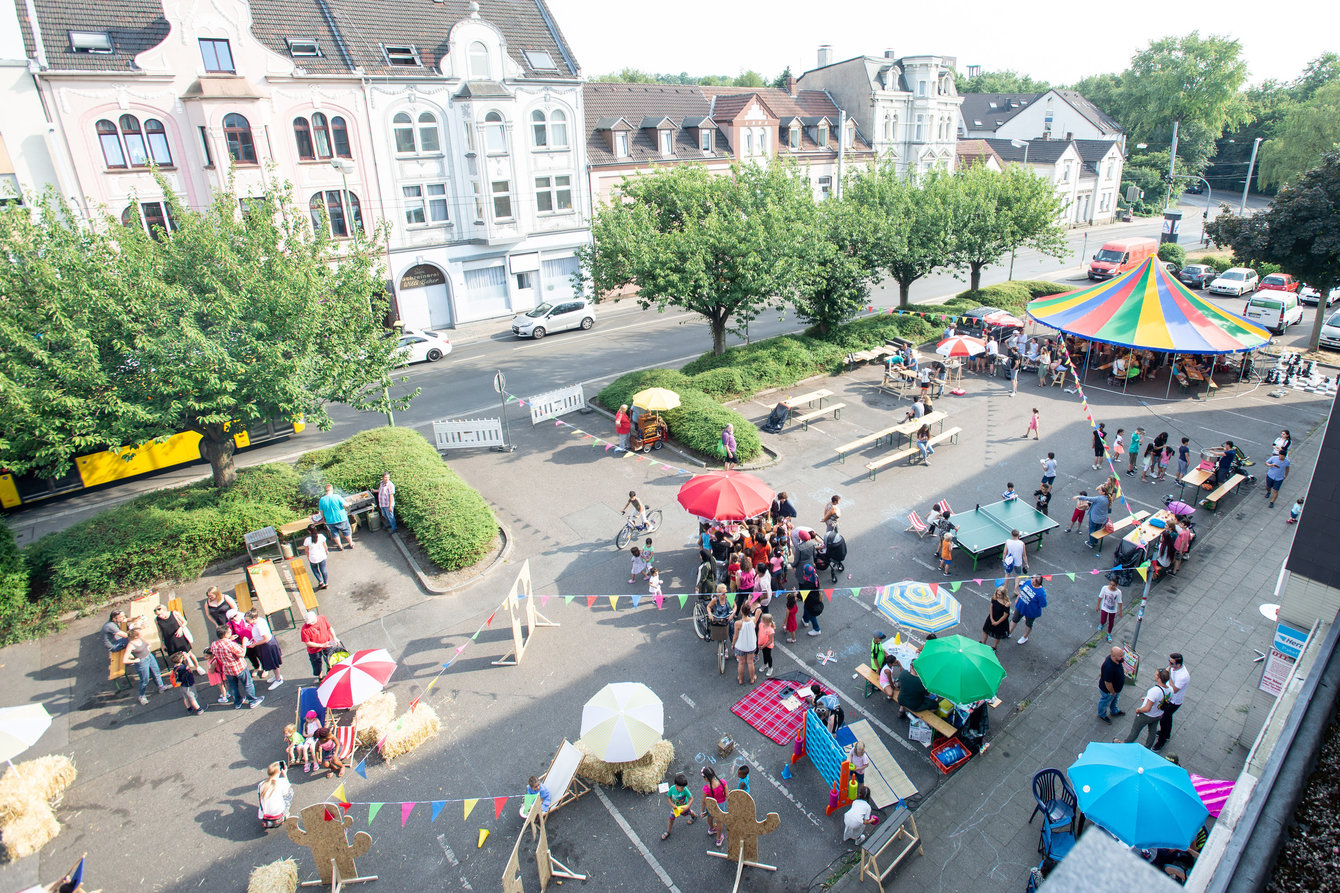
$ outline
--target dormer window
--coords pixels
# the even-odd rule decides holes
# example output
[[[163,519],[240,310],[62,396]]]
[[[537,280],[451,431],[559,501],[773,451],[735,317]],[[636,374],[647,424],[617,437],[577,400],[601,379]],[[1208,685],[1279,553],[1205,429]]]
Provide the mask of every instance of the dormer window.
[[[314,39],[290,39],[286,41],[291,56],[295,58],[304,57],[318,57],[322,56],[318,41]]]
[[[828,147],[829,137],[829,126],[826,121],[821,123],[818,128],[818,134],[817,141],[821,147],[826,148]]]
[[[801,134],[801,130],[799,124],[793,122],[789,129],[788,140],[788,145],[791,150],[798,150],[800,146]]]
[[[523,55],[530,67],[536,71],[557,71],[557,66],[554,62],[552,57],[548,52],[539,50],[523,50]]]
[[[470,80],[490,80],[490,62],[488,49],[484,43],[477,41],[470,44],[468,51],[468,75]]]
[[[714,135],[712,131],[704,129],[701,133],[701,150],[705,153],[712,153],[714,150]]]
[[[658,130],[659,151],[662,156],[669,156],[673,155],[673,148],[674,136],[673,131],[666,129]]]
[[[854,145],[855,128],[854,124],[849,122],[847,125],[843,142],[844,148],[849,149]]]
[[[395,67],[416,67],[422,65],[419,54],[415,45],[382,45],[383,53],[388,65]]]
[[[619,131],[614,133],[614,148],[616,157],[625,158],[629,156],[629,136],[627,132],[623,131]]]
[[[205,71],[212,73],[222,73],[235,74],[235,68],[228,39],[214,39],[200,38],[199,42]]]
[[[68,31],[71,52],[79,53],[110,54],[115,50],[108,32]]]

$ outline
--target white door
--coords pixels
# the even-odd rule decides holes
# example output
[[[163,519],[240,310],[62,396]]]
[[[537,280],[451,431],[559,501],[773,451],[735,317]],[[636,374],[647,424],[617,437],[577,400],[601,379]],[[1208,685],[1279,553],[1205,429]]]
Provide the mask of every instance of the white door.
[[[437,267],[426,263],[411,267],[402,277],[397,297],[400,317],[405,327],[416,329],[435,329],[450,328],[454,322],[445,273]]]

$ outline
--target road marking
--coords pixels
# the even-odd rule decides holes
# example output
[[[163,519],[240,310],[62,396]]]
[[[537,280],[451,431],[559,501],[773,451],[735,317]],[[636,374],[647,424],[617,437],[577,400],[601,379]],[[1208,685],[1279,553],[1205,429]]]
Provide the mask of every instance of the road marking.
[[[824,823],[812,812],[802,805],[785,784],[765,768],[759,759],[737,743],[736,750],[752,764],[751,776],[761,775],[767,780],[791,803],[807,818],[817,827],[824,828]]]
[[[674,893],[682,893],[664,868],[610,800],[601,788],[597,786],[592,786],[593,791],[626,835],[642,855],[644,859],[657,875],[668,889]]]
[[[686,694],[682,693],[681,692],[680,697],[691,709],[696,709],[696,705],[694,701],[689,698]]]
[[[449,864],[454,868],[459,866],[459,861],[447,843],[445,834],[439,835],[437,839],[446,857]],[[469,891],[473,889],[465,875],[463,873],[460,877],[461,888]]]

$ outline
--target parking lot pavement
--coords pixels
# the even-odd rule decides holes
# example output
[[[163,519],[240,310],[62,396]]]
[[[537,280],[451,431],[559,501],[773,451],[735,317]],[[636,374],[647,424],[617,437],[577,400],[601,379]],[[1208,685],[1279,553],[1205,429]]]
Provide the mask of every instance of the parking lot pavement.
[[[431,598],[420,591],[383,534],[361,534],[362,550],[332,556],[332,589],[322,593],[323,609],[348,645],[386,648],[401,661],[391,686],[403,710],[418,695],[442,716],[441,734],[391,766],[368,758],[366,778],[344,777],[355,827],[373,834],[373,849],[358,865],[399,890],[432,884],[487,889],[498,882],[520,824],[512,800],[496,819],[490,798],[521,793],[526,775],[542,771],[562,740],[578,738],[582,703],[610,681],[644,681],[664,702],[666,737],[677,747],[673,769],[695,777],[726,733],[738,746],[717,768],[748,760],[760,812],[777,811],[782,828],[760,841],[760,856],[779,872],[750,872],[750,890],[796,890],[831,876],[843,856],[840,815],[825,816],[826,787],[806,760],[782,779],[791,748],[771,743],[729,712],[746,689],[716,670],[713,648],[693,636],[688,610],[671,597],[663,607],[582,596],[630,595],[627,553],[613,548],[620,506],[632,488],[666,515],[654,538],[667,594],[691,589],[695,524],[673,501],[683,477],[634,458],[618,458],[556,425],[526,426],[517,414],[517,452],[451,455],[451,465],[488,498],[516,538],[513,556],[500,571],[465,593]],[[909,862],[896,888],[1014,889],[1035,849],[1023,802],[1033,770],[1060,762],[1086,735],[1094,652],[1089,652],[1099,560],[1058,530],[1030,557],[1034,569],[1051,574],[1048,608],[1028,645],[1001,644],[1003,706],[992,714],[994,748],[944,781],[887,701],[863,698],[852,673],[875,629],[894,630],[872,607],[874,587],[902,579],[934,579],[929,544],[905,532],[906,515],[945,497],[957,508],[997,500],[1006,481],[1031,494],[1047,449],[1061,460],[1055,506],[1103,480],[1091,467],[1090,434],[1073,395],[1041,388],[1006,399],[1007,382],[969,377],[966,396],[938,401],[964,431],[958,444],[940,448],[931,467],[890,467],[871,482],[856,455],[839,465],[831,447],[898,420],[906,403],[873,391],[876,370],[861,370],[824,383],[849,404],[841,419],[766,437],[783,458],[760,475],[793,496],[803,522],[817,527],[826,497],[840,492],[850,559],[822,620],[823,634],[777,650],[778,673],[809,674],[842,694],[851,718],[866,718],[921,792],[914,802],[929,855]],[[311,877],[309,854],[256,825],[254,792],[266,763],[279,757],[305,661],[293,631],[279,632],[291,678],[257,710],[186,716],[171,693],[155,696],[147,708],[108,693],[94,617],[36,644],[11,647],[0,654],[18,698],[48,702],[57,722],[31,753],[73,752],[81,774],[57,811],[65,831],[38,855],[0,868],[0,882],[15,889],[68,868],[86,849],[96,884],[107,889],[177,890],[239,884],[253,866],[292,854]],[[1207,754],[1205,766],[1231,778],[1237,696],[1251,672],[1242,650],[1261,624],[1232,598],[1251,601],[1288,544],[1282,517],[1266,515],[1258,487],[1202,519],[1196,553],[1173,586],[1157,586],[1140,642],[1151,656],[1178,645],[1206,695],[1180,715],[1175,746]],[[589,889],[689,891],[730,882],[731,866],[705,857],[704,826],[677,827],[666,842],[664,799],[615,788],[586,796],[553,816],[548,835],[558,858],[590,876]],[[1090,407],[1107,425],[1190,436],[1197,448],[1231,437],[1259,460],[1280,426],[1292,428],[1299,458],[1316,453],[1308,438],[1329,408],[1311,394],[1141,405],[1114,395],[1090,395]],[[528,561],[543,614],[560,626],[536,628],[520,667],[492,666],[510,648],[505,614],[486,624],[524,561]],[[963,634],[976,639],[999,562],[986,558],[977,574],[956,568]],[[1121,476],[1132,506],[1153,509],[1170,488]],[[296,808],[330,795],[335,780],[299,778]],[[1042,412],[1042,443],[1019,439],[1033,405]],[[608,438],[604,417],[572,415],[571,423]],[[447,800],[435,822],[427,805],[415,806],[401,826],[402,803]],[[772,401],[764,397],[741,407],[750,418],[764,418]],[[1302,493],[1306,477],[1297,465],[1283,496]],[[191,605],[211,580],[177,587]],[[369,825],[369,803],[387,804]],[[524,844],[523,872],[534,872]],[[476,849],[480,828],[492,835]],[[466,816],[465,798],[480,800]]]

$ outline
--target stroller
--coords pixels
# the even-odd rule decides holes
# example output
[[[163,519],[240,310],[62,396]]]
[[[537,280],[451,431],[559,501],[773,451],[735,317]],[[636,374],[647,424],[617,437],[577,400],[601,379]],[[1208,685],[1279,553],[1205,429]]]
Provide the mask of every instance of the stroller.
[[[760,425],[760,429],[765,432],[774,434],[781,433],[789,413],[789,407],[784,403],[779,402],[774,408],[766,420]]]
[[[825,534],[823,550],[815,554],[815,566],[817,571],[830,570],[832,582],[836,583],[838,579],[838,574],[845,571],[844,561],[847,555],[847,544],[836,528]]]
[[[1148,560],[1148,554],[1145,547],[1124,539],[1119,542],[1114,558],[1114,569],[1107,576],[1118,585],[1124,587],[1132,584],[1136,576],[1135,568]]]

